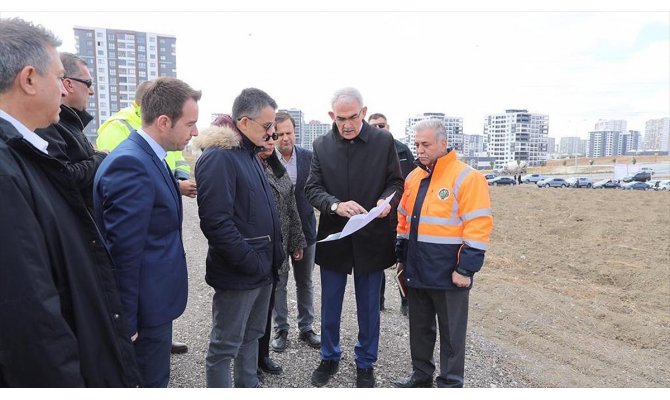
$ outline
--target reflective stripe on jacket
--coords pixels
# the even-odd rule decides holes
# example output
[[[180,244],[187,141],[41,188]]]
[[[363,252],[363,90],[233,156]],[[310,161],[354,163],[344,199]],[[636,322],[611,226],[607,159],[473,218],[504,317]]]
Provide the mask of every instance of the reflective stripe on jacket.
[[[96,147],[101,150],[110,151],[114,149],[129,136],[132,131],[141,127],[141,116],[140,109],[134,101],[131,106],[120,110],[104,122],[97,131]],[[181,151],[168,151],[165,160],[177,179],[189,179],[191,171],[190,165],[186,162]]]
[[[472,276],[481,269],[493,225],[488,186],[484,176],[457,159],[455,150],[438,159],[432,172],[423,167],[417,168],[406,178],[404,191],[398,210],[398,239],[407,239],[406,246],[405,273],[406,284],[411,287],[435,289],[456,289],[452,282],[451,275],[454,270],[466,276]]]

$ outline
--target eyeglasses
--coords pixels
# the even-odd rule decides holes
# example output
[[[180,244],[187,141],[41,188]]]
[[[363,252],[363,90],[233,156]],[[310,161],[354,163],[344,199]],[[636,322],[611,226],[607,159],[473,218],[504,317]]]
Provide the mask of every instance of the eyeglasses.
[[[376,123],[378,124],[374,124],[372,125],[380,129],[385,129],[387,128],[387,124],[385,123]]]
[[[247,116],[243,116],[237,119],[239,122],[242,118],[246,118],[260,126],[265,130],[265,133],[269,135],[269,131],[274,127],[274,122],[270,122],[263,124],[262,124]],[[273,139],[277,140],[276,139],[276,134],[273,134]],[[268,138],[266,141],[269,140]]]
[[[362,108],[358,113],[349,117],[344,117],[336,116],[335,118],[336,122],[340,124],[344,123],[348,121],[352,121],[352,122],[358,119],[361,116]]]
[[[270,139],[271,138],[276,141],[278,138],[279,137],[277,133],[275,132],[274,132],[271,134],[266,133],[266,136],[264,137],[264,141],[269,141]]]
[[[67,79],[79,82],[84,84],[89,88],[93,85],[93,81],[91,79],[85,80],[78,78],[72,77],[68,77],[66,76],[61,79]]]

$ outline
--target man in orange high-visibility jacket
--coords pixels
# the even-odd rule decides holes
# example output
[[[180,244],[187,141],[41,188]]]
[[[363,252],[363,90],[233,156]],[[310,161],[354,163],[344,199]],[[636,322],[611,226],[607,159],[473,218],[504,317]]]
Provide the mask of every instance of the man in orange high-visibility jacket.
[[[406,179],[403,195],[398,210],[398,218],[396,255],[399,263],[397,268],[404,271],[404,283],[408,290],[410,337],[410,347],[413,371],[411,376],[393,383],[398,387],[432,387],[434,369],[433,354],[436,336],[436,315],[440,332],[440,372],[436,380],[437,387],[463,387],[464,378],[465,342],[467,324],[469,292],[474,274],[481,269],[493,225],[488,186],[484,176],[457,159],[456,152],[447,147],[446,129],[440,120],[426,120],[415,125],[417,158],[420,164]]]

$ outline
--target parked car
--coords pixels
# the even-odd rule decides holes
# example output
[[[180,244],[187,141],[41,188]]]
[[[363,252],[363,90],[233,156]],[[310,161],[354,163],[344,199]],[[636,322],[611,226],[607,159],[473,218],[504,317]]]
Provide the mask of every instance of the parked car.
[[[496,176],[497,175],[489,173],[491,174],[484,174],[484,178],[485,177],[487,181],[492,179],[496,177]]]
[[[654,187],[654,190],[659,191],[670,191],[670,180],[662,180],[664,181],[660,181],[657,186]]]
[[[537,182],[537,186],[540,187],[560,187],[564,188],[568,187],[568,183],[565,179],[561,178],[547,178],[545,179]]]
[[[656,189],[654,188],[657,187],[661,181],[662,180],[651,180],[647,182],[646,181],[647,185],[652,189]]]
[[[645,191],[650,189],[646,182],[633,181],[631,182],[625,183],[622,187],[622,189],[627,190],[641,190]]]
[[[588,177],[574,177],[572,178],[566,179],[570,187],[579,188],[584,187],[591,188],[593,185],[593,181]]]
[[[546,179],[547,177],[541,174],[529,174],[521,177],[521,182],[526,183],[536,183],[542,180],[542,179]]]
[[[650,175],[654,175],[654,171],[653,168],[649,167],[641,167],[639,171],[640,172],[646,172],[650,174]]]
[[[624,177],[623,180],[625,182],[630,182],[634,181],[641,182],[645,182],[651,180],[651,174],[648,172],[638,172],[638,173]]]
[[[620,188],[620,184],[618,180],[609,179],[605,179],[597,182],[593,184],[592,188],[595,189],[615,189]]]
[[[499,177],[495,177],[495,178],[488,181],[488,184],[493,186],[504,185],[515,185],[517,184],[516,180],[510,177],[500,176]]]

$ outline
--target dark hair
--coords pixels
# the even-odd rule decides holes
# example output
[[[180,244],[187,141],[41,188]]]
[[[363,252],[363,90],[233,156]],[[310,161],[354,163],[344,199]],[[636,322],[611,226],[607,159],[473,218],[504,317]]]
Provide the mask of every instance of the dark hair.
[[[287,112],[283,110],[281,110],[276,113],[275,120],[275,124],[285,122],[283,121],[290,120],[292,124],[294,129],[295,129],[296,125],[294,118]]]
[[[383,118],[386,122],[387,120],[387,119],[384,114],[378,113],[373,113],[375,114],[371,114],[368,119],[368,122],[374,119],[376,119]]]
[[[182,110],[185,103],[189,98],[199,102],[201,95],[201,91],[197,91],[193,89],[186,83],[176,78],[168,77],[163,77],[155,79],[151,82],[141,102],[141,111],[143,124],[150,125],[161,115],[165,115],[170,118],[172,125],[182,116]]]
[[[264,108],[269,106],[276,110],[277,106],[276,102],[265,92],[256,88],[246,88],[235,98],[232,109],[232,118],[236,121],[245,116],[252,118],[256,118]]]
[[[212,121],[212,125],[220,127],[227,127],[235,129],[235,125],[234,121],[230,115],[226,114],[222,114],[214,119],[214,121]]]

